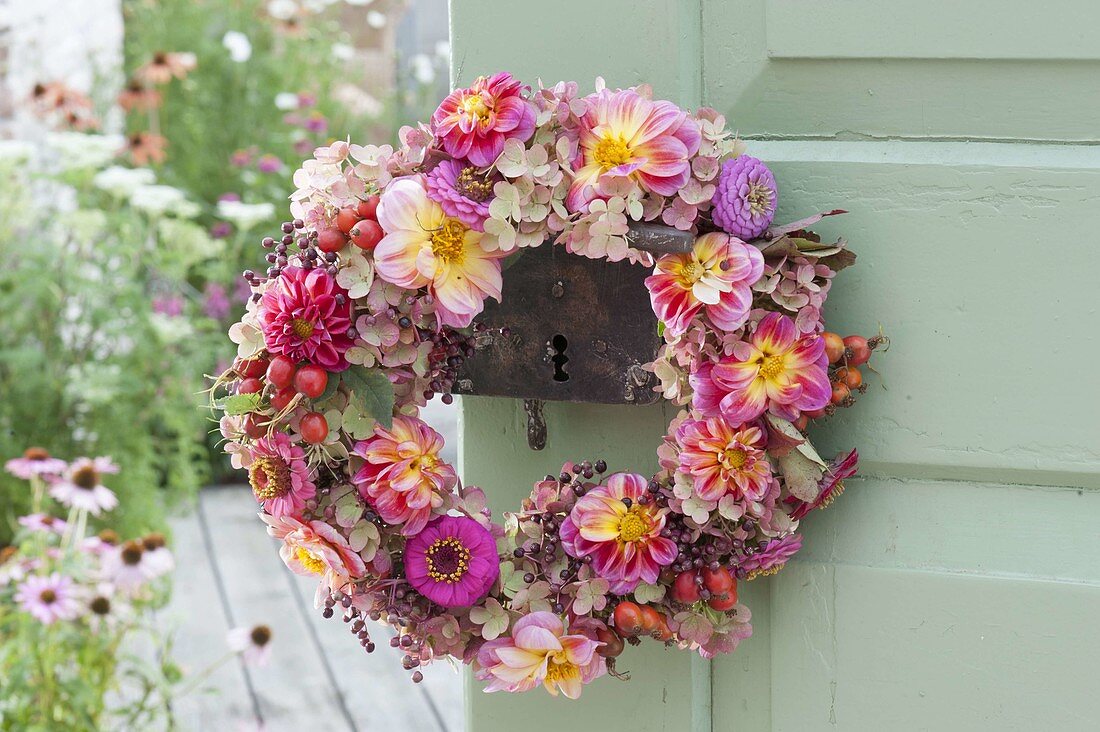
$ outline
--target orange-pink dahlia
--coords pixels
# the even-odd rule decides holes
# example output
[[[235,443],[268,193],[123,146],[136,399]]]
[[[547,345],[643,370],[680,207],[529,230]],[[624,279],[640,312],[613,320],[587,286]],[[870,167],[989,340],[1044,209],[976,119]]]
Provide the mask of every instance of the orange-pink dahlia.
[[[642,475],[618,473],[611,476],[606,483],[591,490],[578,500],[559,528],[562,547],[568,555],[577,558],[589,557],[595,574],[611,582],[611,592],[622,594],[633,591],[639,582],[656,583],[661,568],[672,564],[677,554],[676,543],[662,536],[668,508],[658,508],[647,491],[648,482]]]
[[[681,425],[677,437],[682,446],[679,456],[679,469],[692,477],[695,495],[706,501],[717,501],[728,494],[739,500],[759,501],[766,493],[771,476],[771,469],[765,450],[767,437],[759,426],[746,425],[734,426],[721,417],[702,420],[688,420]]]
[[[752,303],[752,285],[762,276],[764,263],[760,250],[726,234],[714,232],[698,237],[691,252],[664,255],[657,261],[655,272],[645,280],[655,314],[664,323],[670,335],[679,335],[686,331],[691,321],[700,311],[704,311],[713,324],[727,333],[738,329],[746,322]]]
[[[585,98],[587,109],[580,121],[577,156],[573,162],[575,174],[565,201],[570,211],[585,211],[591,200],[598,197],[597,186],[602,176],[625,176],[635,181],[646,191],[665,196],[673,195],[686,184],[690,176],[690,158],[698,152],[701,140],[700,127],[687,113],[671,102],[645,98],[634,89],[616,90],[603,89]]]
[[[380,424],[375,426],[374,435],[356,445],[354,452],[366,461],[353,480],[361,496],[369,502],[385,522],[402,526],[401,533],[406,536],[417,535],[427,524],[434,508],[442,506],[442,496],[457,484],[457,475],[453,467],[439,458],[444,442],[442,436],[417,417],[394,417],[392,428],[387,429]]]
[[[501,72],[489,77],[479,77],[469,88],[453,90],[433,113],[431,120],[432,132],[441,143],[448,154],[455,158],[466,158],[474,165],[482,168],[492,165],[503,150],[505,141],[513,137],[526,142],[534,132],[536,113],[534,106],[523,97],[524,85],[507,73]]]

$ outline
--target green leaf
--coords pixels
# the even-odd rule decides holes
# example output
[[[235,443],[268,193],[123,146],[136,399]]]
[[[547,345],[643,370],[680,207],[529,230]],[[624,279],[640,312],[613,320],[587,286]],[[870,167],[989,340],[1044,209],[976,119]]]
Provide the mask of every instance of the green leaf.
[[[666,324],[662,321],[658,320],[657,325],[657,333],[659,337],[663,337],[666,329]]]
[[[353,366],[341,375],[341,381],[350,393],[349,399],[388,429],[392,426],[393,409],[395,401],[393,386],[386,376],[380,371]]]
[[[237,416],[257,411],[260,405],[260,401],[261,397],[260,393],[250,393],[246,394],[238,394],[227,397],[217,405],[229,416]]]

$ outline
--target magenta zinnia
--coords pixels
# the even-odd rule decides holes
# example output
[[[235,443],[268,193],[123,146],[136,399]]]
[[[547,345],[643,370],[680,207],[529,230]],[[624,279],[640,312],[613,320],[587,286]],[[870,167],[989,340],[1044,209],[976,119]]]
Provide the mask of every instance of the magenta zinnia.
[[[255,496],[263,505],[266,511],[273,516],[300,516],[307,501],[315,496],[316,488],[311,478],[304,450],[298,445],[293,443],[285,433],[276,433],[258,440],[251,450],[250,463],[248,467],[249,481]]]
[[[426,175],[426,186],[430,198],[439,203],[445,215],[457,219],[470,228],[477,231],[484,231],[484,221],[489,217],[489,205],[494,197],[494,179],[480,173],[476,167],[462,161],[446,160],[441,162]]]
[[[692,477],[695,495],[704,500],[717,501],[728,493],[737,499],[759,500],[764,496],[772,474],[765,450],[766,440],[763,430],[756,426],[746,425],[735,426],[720,417],[704,420],[689,420],[680,427],[678,437],[682,447],[679,457],[679,469]]]
[[[351,327],[350,304],[347,294],[323,268],[306,269],[288,265],[262,295],[258,315],[266,346],[270,353],[286,355],[296,361],[307,361],[331,371],[339,371],[348,368],[343,354],[353,345],[347,334]]]
[[[525,142],[534,133],[536,112],[534,106],[523,97],[524,85],[507,73],[501,72],[489,77],[480,77],[468,88],[452,91],[437,108],[431,118],[432,132],[439,139],[447,153],[454,158],[468,158],[475,166],[486,167],[492,165],[503,150],[505,141],[514,137]]]
[[[499,576],[499,562],[495,540],[488,530],[475,520],[462,516],[442,516],[433,520],[417,535],[409,538],[405,548],[404,561],[406,576],[410,584],[419,592],[433,602],[445,608],[469,607],[485,596]]]
[[[794,420],[804,411],[819,409],[828,404],[831,392],[827,371],[828,362],[822,337],[816,334],[800,337],[793,320],[777,313],[769,313],[758,324],[749,339],[734,344],[732,355],[713,364],[707,362],[689,377],[694,392],[692,405],[705,416],[722,416],[732,423],[743,423],[757,418],[767,410],[783,419]]]
[[[560,527],[560,536],[564,552],[575,558],[591,557],[591,565],[596,574],[610,582],[612,593],[623,594],[633,591],[639,582],[656,583],[662,567],[670,565],[676,558],[677,548],[675,543],[661,535],[669,508],[658,508],[647,492],[647,480],[638,474],[618,473],[610,477],[606,484],[592,489],[578,500]]]

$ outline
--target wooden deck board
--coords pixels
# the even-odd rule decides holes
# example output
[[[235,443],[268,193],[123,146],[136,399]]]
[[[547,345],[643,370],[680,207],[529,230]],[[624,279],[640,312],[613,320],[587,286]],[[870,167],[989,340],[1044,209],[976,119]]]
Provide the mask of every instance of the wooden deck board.
[[[178,555],[182,557],[208,557],[201,562],[180,563],[205,569],[204,576],[192,569],[172,601],[171,612],[182,621],[180,640],[188,642],[188,654],[207,661],[225,653],[224,635],[227,627],[265,623],[273,629],[272,660],[262,669],[229,664],[219,674],[236,673],[236,682],[226,681],[220,696],[202,696],[188,701],[187,714],[180,717],[184,729],[231,729],[255,717],[253,704],[268,731],[323,728],[331,730],[425,732],[461,732],[464,726],[461,677],[443,662],[425,670],[425,682],[415,686],[400,665],[400,653],[389,646],[387,628],[377,627],[376,652],[368,655],[360,648],[339,616],[326,621],[314,606],[315,580],[291,574],[279,559],[276,542],[266,535],[251,494],[244,487],[218,487],[202,491],[199,512],[175,522]]]

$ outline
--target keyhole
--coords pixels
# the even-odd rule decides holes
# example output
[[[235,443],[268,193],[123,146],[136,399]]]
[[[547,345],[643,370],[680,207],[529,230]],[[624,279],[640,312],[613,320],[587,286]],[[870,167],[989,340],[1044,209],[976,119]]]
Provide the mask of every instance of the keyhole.
[[[556,353],[551,357],[555,367],[553,378],[555,381],[562,382],[569,380],[569,376],[564,369],[565,364],[570,360],[565,354],[568,343],[566,338],[560,334],[555,334],[551,340],[551,344]]]

